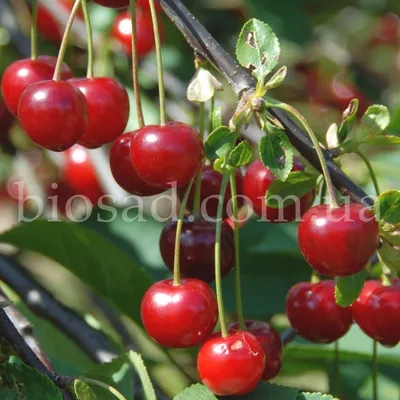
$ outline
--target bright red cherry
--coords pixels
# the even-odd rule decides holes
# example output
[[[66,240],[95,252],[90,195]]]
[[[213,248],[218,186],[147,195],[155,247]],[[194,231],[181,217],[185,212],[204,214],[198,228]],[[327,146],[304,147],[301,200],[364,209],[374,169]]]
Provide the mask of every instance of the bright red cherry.
[[[201,214],[203,218],[216,218],[219,202],[218,198],[222,181],[222,174],[214,170],[212,166],[207,166],[203,165],[201,171],[201,190],[200,194]],[[238,206],[240,207],[244,204],[243,191],[243,176],[240,169],[236,169],[235,172],[236,182],[236,186],[238,197]],[[229,184],[224,198],[223,217],[225,217],[232,214],[232,202],[229,202],[232,197],[230,186]],[[186,209],[193,212],[195,189],[195,185],[193,185],[190,191]],[[187,188],[185,187],[178,190],[179,197],[182,199]]]
[[[296,202],[280,209],[271,208],[266,206],[265,201],[265,194],[275,179],[275,178],[271,171],[266,167],[264,165],[261,160],[257,160],[250,165],[246,172],[243,184],[243,188],[244,194],[251,202],[254,212],[271,223],[288,222],[297,219],[311,207],[313,203],[315,195],[315,190],[301,197],[298,202]],[[304,171],[304,166],[298,158],[295,157],[292,171]]]
[[[17,115],[19,102],[22,94],[27,87],[33,83],[52,79],[54,72],[56,58],[51,56],[40,56],[37,60],[25,59],[19,60],[9,65],[5,71],[1,81],[1,90],[4,101],[11,112],[15,115]],[[62,79],[67,79],[73,76],[69,67],[64,64],[63,68]]]
[[[148,11],[141,10],[140,8],[137,8],[136,13],[137,48],[138,57],[143,57],[153,50],[155,45],[154,34],[151,15]],[[128,55],[132,55],[132,43],[131,45],[132,35],[130,12],[123,12],[118,15],[113,24],[111,32],[111,37],[115,39],[120,45],[123,52]],[[160,34],[162,39],[163,33],[163,27],[161,23],[159,23]]]
[[[114,8],[121,8],[128,7],[129,5],[129,0],[92,0],[96,3],[105,7]]]
[[[214,254],[216,224],[202,219],[191,221],[184,219],[180,241],[180,269],[183,276],[190,278],[195,278],[200,279],[206,282],[211,282],[215,279]],[[234,266],[234,243],[232,230],[228,224],[223,221],[221,235],[221,274],[223,278],[230,272]],[[177,222],[171,221],[164,226],[160,239],[160,249],[163,260],[170,271],[173,272],[174,262],[174,254],[176,230]]]
[[[214,335],[202,345],[198,354],[197,365],[200,378],[205,386],[217,395],[224,396],[243,395],[252,391],[260,381],[264,371],[265,361],[265,354],[257,338],[247,331],[232,331],[228,337],[221,337],[220,333]]]
[[[130,132],[119,137],[113,144],[110,150],[110,168],[114,178],[121,187],[129,193],[141,196],[151,196],[163,192],[163,189],[154,187],[148,184],[141,178],[140,178],[132,164],[130,152],[131,144],[135,132]]]
[[[144,327],[147,333],[158,343],[163,346],[175,348],[185,348],[194,346],[200,344],[209,337],[212,333],[216,324],[218,315],[216,298],[211,288],[205,282],[195,279],[183,279],[179,285],[174,285],[172,280],[166,280],[158,282],[151,286],[145,294],[142,301],[141,308],[141,314]]]
[[[18,109],[18,115],[21,126],[33,142],[42,147],[54,151],[64,151],[78,142],[85,132],[87,121],[87,104],[84,96],[81,91],[72,85],[64,81],[60,81],[48,80],[30,85],[24,92],[21,97]]]
[[[333,209],[326,205],[321,205],[311,208],[303,217],[299,225],[298,238],[300,248],[308,263],[321,274],[328,276],[349,276],[362,270],[376,250],[379,243],[379,232],[378,225],[371,210],[367,209],[360,204],[347,204]]]
[[[292,327],[304,338],[312,342],[323,343],[330,343],[335,341],[344,336],[348,331],[352,324],[352,312],[351,307],[343,308],[336,304],[334,293],[335,289],[335,285],[334,281],[329,280],[316,283],[305,282],[297,284],[290,289],[286,301],[286,313]]]
[[[119,137],[125,129],[129,116],[129,100],[127,92],[123,85],[115,79],[107,77],[100,77],[96,78],[74,78],[67,81],[81,90],[85,97],[88,105],[88,118],[86,130],[84,134],[79,141],[79,144],[88,148],[96,148],[113,141]]]
[[[188,184],[201,168],[203,156],[203,144],[199,137],[198,133],[190,126],[184,123],[172,122],[164,126],[150,125],[138,130],[132,140],[131,151],[132,162],[139,175],[150,185],[167,189],[174,185],[180,187]]]
[[[385,286],[379,281],[369,281],[365,283],[363,291],[352,307],[354,319],[363,331],[370,337],[384,345],[390,347],[396,346],[400,339],[400,286],[398,282],[394,283],[393,286]]]
[[[247,331],[257,338],[263,349],[265,354],[265,368],[263,373],[262,380],[271,380],[277,376],[282,366],[282,358],[283,346],[278,332],[267,323],[260,321],[245,321],[246,329]],[[229,326],[229,330],[239,330],[239,323],[234,323]]]
[[[66,152],[66,158],[63,170],[64,181],[79,195],[87,197],[92,204],[96,204],[104,194],[99,182],[92,162],[89,156],[88,150],[78,145],[77,145]]]

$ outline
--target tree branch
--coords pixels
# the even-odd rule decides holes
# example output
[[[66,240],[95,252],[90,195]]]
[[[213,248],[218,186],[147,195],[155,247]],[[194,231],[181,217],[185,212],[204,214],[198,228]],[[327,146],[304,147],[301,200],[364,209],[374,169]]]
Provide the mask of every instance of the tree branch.
[[[255,88],[256,83],[252,76],[233,59],[212,36],[197,19],[193,16],[180,0],[158,0],[167,15],[182,33],[191,47],[211,63],[215,68],[221,72],[228,81],[238,96],[241,96],[244,92]],[[286,113],[280,110],[272,108],[268,111],[279,120],[285,129],[288,137],[293,145],[308,162],[321,172],[321,169],[316,152],[308,136],[288,117]],[[324,149],[324,153],[332,179],[334,184],[342,193],[351,197],[353,201],[359,202],[369,207],[373,205],[373,200],[342,171],[335,163],[329,152]]]

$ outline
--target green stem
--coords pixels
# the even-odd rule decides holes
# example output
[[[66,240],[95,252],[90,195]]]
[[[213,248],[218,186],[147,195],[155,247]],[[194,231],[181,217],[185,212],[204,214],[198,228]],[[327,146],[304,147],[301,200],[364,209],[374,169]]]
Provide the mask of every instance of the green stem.
[[[362,160],[363,160],[367,167],[370,175],[373,182],[374,187],[376,192],[376,195],[379,196],[380,194],[380,190],[378,181],[374,170],[370,161],[362,151],[359,150],[356,152]]]
[[[132,31],[132,69],[133,87],[135,99],[136,109],[138,124],[139,129],[145,126],[145,122],[143,112],[141,100],[139,80],[138,72],[139,70],[138,62],[137,45],[136,15],[136,0],[130,0],[131,27]]]
[[[230,176],[230,183],[232,203],[233,216],[234,226],[234,243],[235,265],[235,280],[236,302],[236,310],[238,318],[239,329],[244,330],[246,329],[244,315],[242,299],[241,283],[240,260],[239,235],[239,226],[238,219],[239,215],[238,209],[237,192],[235,170],[233,169]]]
[[[275,107],[283,110],[287,112],[300,122],[300,123],[309,136],[312,142],[320,162],[321,167],[324,178],[326,183],[329,196],[330,200],[330,206],[333,208],[339,207],[336,199],[335,190],[331,178],[324,155],[321,147],[316,136],[306,120],[296,109],[289,105],[269,98],[266,101],[267,107]]]
[[[321,185],[320,200],[320,204],[324,204],[325,202],[325,200],[327,188],[325,180],[323,180]]]
[[[111,386],[103,382],[88,378],[84,377],[81,377],[77,379],[79,380],[86,383],[90,385],[101,387],[107,390],[117,398],[117,399],[122,400],[127,400],[118,390]]]
[[[217,216],[216,230],[215,247],[215,279],[217,299],[219,315],[220,322],[221,336],[226,337],[228,336],[228,332],[225,320],[224,306],[223,301],[222,289],[221,268],[221,239],[222,221],[223,209],[225,194],[230,177],[230,173],[224,173],[220,189]]]
[[[31,58],[32,60],[36,60],[38,56],[38,51],[37,46],[38,48],[37,33],[37,16],[38,0],[33,0],[32,3],[32,12],[31,33]]]
[[[372,374],[373,394],[373,400],[378,400],[378,371],[377,364],[378,350],[377,341],[374,340],[373,343],[372,367]]]
[[[164,81],[162,60],[161,47],[161,41],[157,13],[154,0],[149,0],[149,5],[150,5],[153,27],[155,42],[155,46],[157,61],[158,81],[159,85],[160,117],[160,122],[161,126],[166,125],[166,117],[165,96]]]
[[[340,398],[340,356],[339,341],[335,341],[335,348],[334,369],[334,393],[333,391],[334,397]]]
[[[310,282],[313,283],[317,283],[321,282],[320,274],[315,270],[313,270],[311,276]]]
[[[61,79],[62,68],[66,50],[68,43],[68,39],[72,26],[75,16],[81,4],[81,0],[76,0],[70,14],[63,36],[60,47],[59,51],[56,65],[53,77],[53,80],[57,81]]]
[[[213,115],[215,107],[215,99],[214,95],[211,99],[210,103],[209,120],[209,135],[212,132],[213,128]]]
[[[82,0],[82,9],[83,11],[86,30],[87,39],[88,53],[87,74],[87,78],[91,79],[94,75],[93,69],[94,67],[94,53],[93,36],[91,22],[87,4],[87,0]]]
[[[180,239],[182,230],[184,213],[185,212],[186,206],[190,191],[194,182],[193,178],[187,187],[183,198],[180,207],[177,224],[175,240],[174,257],[173,279],[173,283],[176,287],[179,285],[181,280],[180,269]]]
[[[201,192],[201,185],[202,171],[201,168],[196,177],[196,181],[194,197],[193,211],[194,217],[199,217],[200,215]],[[202,141],[204,141],[205,125],[205,106],[204,102],[200,102],[199,107],[199,136]]]

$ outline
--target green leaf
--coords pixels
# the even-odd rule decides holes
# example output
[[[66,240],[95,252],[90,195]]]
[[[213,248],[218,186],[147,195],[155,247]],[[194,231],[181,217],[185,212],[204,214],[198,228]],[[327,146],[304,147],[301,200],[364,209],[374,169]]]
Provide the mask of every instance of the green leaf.
[[[300,197],[301,197],[312,191],[316,186],[318,175],[310,175],[304,172],[296,171],[290,173],[284,182],[277,180],[275,180],[269,188],[266,194],[266,203],[269,207],[276,208],[282,207],[283,202],[285,206],[295,203]]]
[[[367,271],[364,269],[358,273],[347,277],[339,278],[336,280],[335,295],[336,303],[342,307],[347,307],[353,304],[353,303],[357,298],[360,294],[363,288],[365,280],[367,276]]]
[[[0,364],[0,398],[3,400],[15,400],[19,399],[40,400],[62,400],[62,396],[59,390],[51,380],[36,370],[24,364],[9,363]]]
[[[349,134],[352,130],[356,121],[359,104],[359,99],[352,99],[349,105],[343,114],[341,123],[338,130],[338,136],[339,144],[343,143]]]
[[[257,386],[255,390],[250,393],[246,395],[240,396],[240,400],[264,400],[268,399],[281,400],[296,400],[299,390],[295,388],[292,388],[269,383],[262,382]],[[226,397],[226,399],[237,399],[237,397],[231,396]]]
[[[229,157],[229,163],[232,167],[237,168],[243,166],[247,164],[251,161],[253,155],[252,148],[248,141],[246,140],[238,144],[232,151]]]
[[[92,379],[105,383],[119,390],[126,398],[133,398],[133,381],[128,362],[127,356],[123,355],[115,359],[108,363],[104,363],[96,366],[83,374],[83,376]],[[115,400],[115,396],[105,389],[97,386],[90,386],[91,389],[98,398],[102,400]]]
[[[73,386],[74,392],[77,398],[77,400],[100,400],[100,399],[94,392],[92,388],[86,383],[79,380],[75,380]],[[114,399],[115,400],[115,396]]]
[[[380,105],[374,105],[369,107],[365,114],[364,114],[362,118],[359,126],[356,131],[356,135],[355,138],[359,143],[363,143],[379,135],[389,126],[390,122],[390,115],[387,107]]]
[[[392,273],[397,274],[400,270],[400,248],[392,246],[390,243],[385,240],[384,239],[382,245],[378,249],[378,253],[379,259],[383,266],[390,270]]]
[[[278,62],[280,54],[280,48],[278,39],[268,24],[265,23],[256,19],[250,19],[244,26],[239,36],[236,49],[237,59],[242,66],[252,71],[257,80],[263,82],[265,77],[274,69]]]
[[[155,392],[148,373],[144,363],[140,354],[129,350],[128,358],[131,363],[139,376],[143,387],[144,395],[145,400],[156,400]]]
[[[400,191],[392,189],[381,194],[376,200],[373,207],[375,216],[379,222],[381,227],[387,225],[394,226],[400,223]]]
[[[174,397],[174,400],[217,400],[217,398],[208,388],[203,385],[199,384],[195,384],[186,389],[185,390]]]
[[[218,158],[224,157],[229,154],[232,150],[234,146],[236,139],[236,135],[232,132],[230,128],[223,126],[219,127],[211,133],[206,140],[205,145],[205,154],[207,159],[214,160]]]
[[[0,236],[0,242],[12,244],[22,249],[26,249],[40,253],[56,261],[74,274],[94,290],[108,300],[137,323],[141,324],[140,308],[141,300],[152,281],[142,269],[123,252],[114,245],[93,231],[83,228],[77,224],[37,220],[33,222],[21,224]]]
[[[379,146],[384,146],[399,145],[400,143],[400,137],[391,135],[382,135],[370,139],[363,143],[370,145]]]
[[[297,398],[297,400],[339,400],[329,395],[328,395],[320,393],[310,393],[306,392],[308,393],[300,393]]]
[[[219,106],[214,108],[212,115],[212,130],[215,130],[221,127],[222,125],[222,108]]]
[[[259,143],[259,151],[260,157],[263,163],[274,175],[278,180],[285,181],[288,177],[293,165],[293,149],[291,144],[284,132],[278,129],[273,129],[266,136],[262,137]]]
[[[284,81],[286,77],[287,73],[287,68],[288,67],[284,66],[279,69],[265,85],[265,89],[269,90],[272,89],[279,87]]]

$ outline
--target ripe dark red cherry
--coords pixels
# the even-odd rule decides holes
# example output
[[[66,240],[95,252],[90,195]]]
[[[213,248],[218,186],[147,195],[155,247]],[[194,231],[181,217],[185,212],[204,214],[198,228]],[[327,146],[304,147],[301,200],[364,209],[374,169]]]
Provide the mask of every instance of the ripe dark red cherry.
[[[1,90],[4,101],[11,112],[15,115],[17,115],[19,102],[22,94],[27,87],[33,83],[52,79],[54,72],[56,58],[51,56],[40,56],[37,60],[25,59],[19,60],[9,65],[5,71],[1,83]],[[62,79],[67,79],[72,77],[72,73],[68,66],[64,64],[62,75]]]
[[[264,370],[265,362],[265,354],[258,340],[250,333],[246,331],[232,331],[228,337],[221,337],[220,333],[214,335],[202,345],[198,355],[197,366],[200,378],[205,386],[217,395],[224,396],[243,395],[252,391],[260,381]]]
[[[334,281],[329,280],[316,283],[305,282],[297,284],[290,289],[286,301],[286,313],[292,327],[304,338],[312,342],[323,343],[330,343],[335,341],[344,336],[350,328],[353,320],[351,307],[343,308],[336,304],[334,295],[335,285]]]
[[[378,225],[373,215],[372,211],[358,204],[348,204],[332,209],[327,205],[321,205],[311,208],[303,217],[299,225],[298,238],[300,248],[305,258],[312,267],[322,274],[328,276],[348,276],[356,273],[363,269],[366,264],[376,250],[379,243],[379,232]]]
[[[88,105],[88,115],[87,126],[84,134],[79,141],[79,144],[88,148],[96,148],[113,141],[119,137],[125,129],[129,116],[129,100],[127,92],[123,85],[115,79],[107,77],[100,77],[96,78],[74,78],[67,81],[81,90],[85,97]]]
[[[65,81],[58,81],[48,80],[30,85],[24,92],[21,97],[18,109],[18,115],[21,126],[34,143],[44,148],[54,151],[64,151],[78,142],[85,132],[87,120],[87,104],[84,96],[80,90]]]
[[[119,8],[128,7],[129,5],[129,0],[92,0],[96,3],[105,7],[114,8]]]
[[[65,156],[66,156],[65,164],[63,170],[64,180],[76,193],[82,196],[86,196],[92,204],[96,204],[104,194],[97,177],[92,161],[90,160],[88,150],[81,146],[77,145],[66,152]]]
[[[62,214],[66,214],[67,210],[68,203],[71,198],[77,194],[72,189],[69,185],[62,181],[54,183],[47,187],[47,197],[50,207],[54,204],[57,210]]]
[[[184,218],[180,242],[180,267],[182,275],[186,277],[200,279],[206,282],[211,282],[215,279],[214,252],[216,224],[202,219],[191,222]],[[231,227],[223,221],[221,235],[221,274],[223,278],[230,272],[234,266],[234,246],[233,233]],[[170,271],[173,272],[176,229],[177,222],[171,221],[164,226],[160,239],[160,249],[163,260]]]
[[[271,380],[277,376],[282,366],[282,358],[283,346],[278,332],[267,323],[260,321],[245,321],[246,329],[247,331],[257,338],[263,349],[265,354],[265,368],[263,373],[262,380]],[[239,325],[237,322],[229,326],[229,330],[239,330]]]
[[[143,57],[153,50],[155,45],[154,34],[151,15],[148,11],[141,10],[140,8],[137,8],[136,17],[137,45],[137,52],[139,57]],[[111,37],[115,39],[120,45],[123,52],[128,55],[132,55],[132,43],[131,45],[132,35],[130,12],[123,12],[118,15],[113,24],[111,32]],[[161,40],[163,36],[163,27],[159,20],[159,25]]]
[[[8,137],[8,133],[13,121],[13,116],[8,109],[3,101],[0,100],[0,143],[4,142],[4,139]]]
[[[251,202],[254,212],[264,219],[265,219],[272,223],[287,222],[297,219],[311,207],[313,203],[315,195],[315,190],[301,197],[298,202],[289,205],[280,209],[276,209],[266,206],[265,201],[265,196],[266,192],[273,182],[275,178],[271,171],[266,167],[263,164],[261,160],[257,160],[250,165],[246,172],[243,184],[243,188],[244,194]],[[292,171],[304,171],[304,166],[298,158],[295,157]]]
[[[379,281],[367,281],[360,296],[352,306],[354,320],[367,335],[377,341],[386,346],[391,347],[396,346],[400,340],[400,287],[399,282],[395,282],[392,286],[385,286]]]
[[[193,177],[197,174],[202,165],[203,153],[203,144],[199,137],[198,133],[190,126],[184,123],[172,122],[164,126],[150,125],[138,130],[132,140],[131,151],[131,156],[133,165],[139,175],[150,185],[166,189],[170,188],[174,185],[180,187],[188,184]]]
[[[218,200],[220,188],[222,181],[222,174],[214,170],[212,166],[207,166],[203,165],[202,167],[200,200],[201,204],[201,214],[203,218],[216,218],[219,200]],[[235,169],[236,182],[236,186],[238,197],[238,206],[240,207],[244,204],[243,191],[243,176],[240,169]],[[230,186],[229,184],[224,198],[223,217],[225,217],[232,214],[232,202],[229,202],[232,198]],[[190,192],[186,208],[190,211],[193,211],[195,189],[195,185],[193,185]],[[182,199],[187,188],[182,188],[178,190],[179,197]]]
[[[141,178],[140,178],[132,164],[130,152],[131,143],[135,132],[130,132],[119,137],[113,144],[110,150],[110,168],[114,178],[121,187],[129,193],[141,196],[150,196],[162,193],[164,189],[156,188],[148,184]]]
[[[145,294],[142,301],[141,308],[141,314],[144,327],[148,334],[157,342],[163,346],[175,348],[185,348],[194,346],[200,344],[212,334],[217,321],[217,303],[214,293],[210,287],[202,281],[195,279],[183,279],[179,285],[174,285],[172,280],[166,280],[158,282],[151,286]]]

